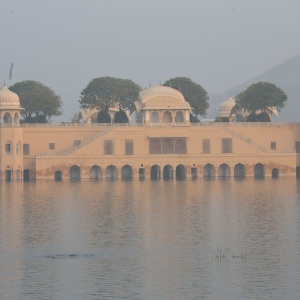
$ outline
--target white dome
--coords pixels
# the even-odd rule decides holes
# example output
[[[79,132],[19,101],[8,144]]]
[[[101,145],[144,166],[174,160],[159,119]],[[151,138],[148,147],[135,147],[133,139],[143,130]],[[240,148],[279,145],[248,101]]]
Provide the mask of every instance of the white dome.
[[[235,101],[231,98],[233,97],[230,97],[220,105],[218,117],[229,117],[232,109],[235,105]]]
[[[4,85],[0,91],[0,108],[3,109],[3,108],[8,109],[13,109],[20,108],[20,103],[19,96],[13,92],[12,92],[7,88],[5,84]]]

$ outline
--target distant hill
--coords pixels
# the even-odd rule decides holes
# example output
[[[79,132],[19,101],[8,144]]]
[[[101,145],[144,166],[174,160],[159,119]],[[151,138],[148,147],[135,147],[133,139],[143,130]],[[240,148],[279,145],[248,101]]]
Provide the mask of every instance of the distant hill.
[[[214,118],[218,114],[219,106],[222,102],[226,100],[230,96],[234,97],[240,92],[246,89],[250,85],[257,82],[264,81],[270,82],[275,84],[283,90],[288,96],[288,100],[286,105],[279,114],[279,117],[273,120],[283,122],[287,121],[292,122],[300,122],[300,54],[299,56],[292,58],[281,64],[254,78],[223,93],[216,95],[210,95],[210,106],[207,117],[210,118]]]

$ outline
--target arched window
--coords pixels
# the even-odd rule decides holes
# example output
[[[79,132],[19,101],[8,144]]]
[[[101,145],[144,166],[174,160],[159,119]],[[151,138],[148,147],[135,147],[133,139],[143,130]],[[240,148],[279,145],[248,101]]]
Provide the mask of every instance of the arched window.
[[[184,123],[184,118],[183,113],[182,111],[178,111],[177,113],[176,111],[175,122],[176,123]]]
[[[21,155],[21,144],[19,140],[16,144],[16,155]]]
[[[98,180],[102,178],[102,172],[101,168],[97,165],[95,165],[91,167],[90,170],[90,179],[93,180]]]
[[[75,165],[73,165],[70,169],[70,179],[73,180],[80,180],[80,170],[79,166]]]
[[[5,154],[7,155],[11,155],[13,154],[12,143],[9,141],[8,140],[5,144]]]
[[[153,111],[151,114],[151,123],[160,123],[160,119],[159,114],[157,111]]]
[[[19,115],[20,114],[16,113],[14,115],[14,124],[19,124]]]
[[[4,124],[11,124],[12,122],[12,118],[10,113],[6,112],[4,115],[3,120]]]
[[[116,167],[117,166],[111,165],[109,165],[106,169],[106,179],[111,179],[109,180],[116,179],[118,178],[118,171]]]
[[[162,123],[167,124],[173,123],[172,122],[172,117],[171,112],[167,111],[166,110],[163,114],[163,118]]]
[[[124,179],[132,179],[133,177],[133,170],[131,166],[129,165],[125,165],[122,167],[121,174],[121,178]]]

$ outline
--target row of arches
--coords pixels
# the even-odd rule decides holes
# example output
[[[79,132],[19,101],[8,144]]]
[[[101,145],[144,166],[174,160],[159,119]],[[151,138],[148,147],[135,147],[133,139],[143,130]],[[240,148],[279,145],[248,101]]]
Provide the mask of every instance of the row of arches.
[[[208,178],[220,177],[221,178],[228,178],[232,176],[236,178],[242,178],[246,177],[246,168],[244,164],[238,162],[233,169],[233,174],[231,174],[231,170],[229,165],[223,162],[217,169],[213,164],[209,163],[203,166],[203,177]],[[150,167],[150,178],[154,180],[162,178],[166,180],[175,178],[178,179],[185,179],[187,176],[187,169],[184,165],[180,164],[175,167],[169,164],[168,164],[161,168],[159,165],[156,164]],[[123,179],[132,179],[134,175],[133,167],[127,164],[122,167],[119,174],[118,168],[114,165],[107,166],[105,170],[105,178],[110,179],[116,179],[120,177]],[[89,169],[89,178],[92,180],[98,180],[104,177],[101,166],[95,165]],[[265,169],[264,164],[258,163],[253,166],[253,174],[255,178],[265,178]],[[70,167],[69,176],[71,180],[81,180],[81,171],[80,166],[74,165]],[[272,168],[272,178],[279,178],[279,168]],[[54,173],[55,180],[62,180],[62,172],[58,170]],[[191,167],[191,177],[197,178],[197,167]],[[145,168],[139,168],[139,178],[145,178]]]
[[[10,125],[15,124],[19,124],[19,113],[17,112],[13,114],[12,114],[9,112],[5,112],[2,119],[3,120],[2,123],[5,124]]]
[[[14,146],[12,142],[10,141],[6,141],[5,144],[5,154],[8,155],[13,155],[14,153]],[[21,155],[21,142],[19,141],[18,140],[15,146],[15,154],[17,155]]]
[[[169,111],[164,111],[162,114],[162,115],[157,111],[152,111],[151,114],[150,119],[152,124],[160,123],[171,124],[173,121],[173,117],[171,112]],[[177,111],[175,114],[174,121],[175,119],[175,123],[184,123],[184,115],[182,111]]]

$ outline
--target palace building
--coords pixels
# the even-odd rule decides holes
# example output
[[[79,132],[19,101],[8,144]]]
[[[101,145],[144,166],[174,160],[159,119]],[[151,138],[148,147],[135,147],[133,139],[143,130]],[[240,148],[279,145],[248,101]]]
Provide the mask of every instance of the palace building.
[[[0,92],[0,177],[1,181],[46,179],[57,180],[134,178],[147,178],[158,179],[210,177],[262,177],[300,176],[300,123],[242,123],[232,122],[190,123],[191,107],[180,92],[170,87],[160,86],[151,87],[141,92],[133,108],[136,115],[136,122],[123,124],[76,123],[46,124],[20,124],[21,107],[19,97],[4,85]],[[219,116],[228,117],[234,100],[230,98],[222,104]],[[85,111],[87,120],[89,115]]]

